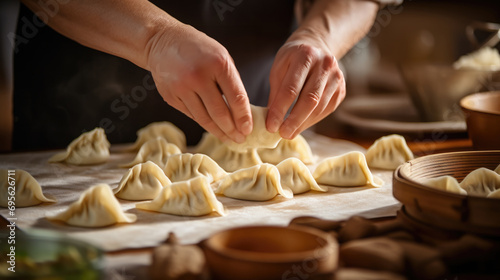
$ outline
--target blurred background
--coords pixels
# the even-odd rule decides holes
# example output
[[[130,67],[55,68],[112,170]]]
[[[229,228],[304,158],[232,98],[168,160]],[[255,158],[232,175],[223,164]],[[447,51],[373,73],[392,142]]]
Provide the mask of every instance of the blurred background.
[[[454,94],[464,95],[469,91],[478,91],[500,89],[500,85],[496,72],[488,73],[452,73],[452,64],[460,57],[476,50],[478,46],[467,37],[466,32],[468,27],[474,26],[474,36],[480,44],[495,35],[499,37],[497,31],[485,30],[482,23],[500,23],[500,1],[444,1],[408,0],[398,7],[387,7],[379,12],[375,23],[370,33],[342,59],[347,79],[347,97],[338,110],[316,127],[316,131],[334,137],[342,137],[356,140],[381,136],[390,133],[400,133],[412,139],[433,140],[438,133],[442,137],[467,137],[465,122],[458,103],[447,107],[448,111],[438,116],[419,110],[415,101],[433,102],[437,105],[445,103],[444,96]],[[418,100],[415,91],[425,91],[429,100]]]

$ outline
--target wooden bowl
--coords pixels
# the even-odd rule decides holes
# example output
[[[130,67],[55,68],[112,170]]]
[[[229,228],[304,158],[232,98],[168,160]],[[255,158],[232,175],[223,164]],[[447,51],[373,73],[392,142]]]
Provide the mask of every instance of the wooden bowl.
[[[500,164],[500,151],[473,151],[471,152],[458,152],[438,154],[420,157],[403,164],[396,169],[393,176],[393,194],[404,206],[405,215],[427,227],[433,227],[448,231],[462,233],[472,233],[490,236],[500,237],[500,199],[494,199],[456,194],[431,188],[421,184],[422,179],[431,178],[447,175],[453,176],[460,182],[467,174],[476,169],[482,167],[494,169]]]
[[[324,275],[331,275],[338,265],[338,243],[333,237],[319,230],[311,228],[299,226],[282,227],[276,226],[251,226],[234,228],[217,233],[202,242],[201,246],[204,250],[208,264],[214,279],[303,279],[304,275],[309,278]]]
[[[493,91],[489,92],[476,93],[465,97],[459,102],[465,115],[468,133],[476,149],[484,150],[491,149],[500,149],[500,91]]]

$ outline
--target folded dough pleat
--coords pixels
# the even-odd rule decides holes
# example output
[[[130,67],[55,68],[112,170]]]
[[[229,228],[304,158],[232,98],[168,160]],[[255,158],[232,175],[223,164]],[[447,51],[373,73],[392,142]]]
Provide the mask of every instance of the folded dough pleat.
[[[279,194],[287,198],[293,198],[293,192],[288,188],[282,186],[280,180],[280,174],[276,166],[266,163],[233,172],[221,180],[215,191],[216,194],[222,194],[228,197],[245,200],[260,201],[270,200]]]
[[[400,165],[414,158],[414,156],[412,152],[407,145],[405,139],[400,135],[394,134],[379,138],[369,147],[366,153],[366,160],[369,167],[376,168],[394,170]]]
[[[167,159],[170,155],[179,154],[181,153],[181,149],[174,144],[168,143],[164,138],[158,137],[153,139],[149,140],[142,145],[136,156],[133,161],[129,163],[121,165],[121,167],[129,168],[137,164],[146,162],[147,161],[151,161],[155,163],[162,168],[166,165]]]
[[[0,207],[9,207],[8,202],[13,193],[15,198],[14,202],[16,207],[25,207],[37,205],[44,202],[49,202],[53,203],[57,200],[47,198],[43,193],[41,187],[34,177],[26,171],[18,169],[15,170],[9,174],[9,170],[1,169],[0,172]],[[13,181],[12,185],[8,184]]]
[[[221,202],[218,201],[206,177],[202,176],[185,181],[177,182],[165,187],[153,201],[137,203],[135,208],[146,210],[159,212],[169,214],[184,216],[201,216],[216,212],[221,215],[225,215],[225,210]]]
[[[173,182],[178,182],[188,180],[200,176],[204,176],[208,178],[210,183],[217,181],[228,175],[227,172],[223,169],[212,159],[208,156],[203,154],[197,154],[185,153],[183,154],[178,154],[170,156],[167,161],[164,170],[166,176]]]
[[[82,134],[71,142],[68,146],[65,152],[56,154],[47,161],[51,163],[58,162],[64,162],[75,165],[86,165],[97,164],[105,162],[108,160],[110,155],[109,150],[110,144],[106,138],[105,131],[101,128],[96,128],[93,130]]]
[[[244,152],[251,149],[264,148],[275,148],[280,140],[282,139],[279,132],[272,133],[267,130],[266,125],[266,120],[268,109],[264,107],[257,106],[250,104],[253,121],[253,129],[251,133],[246,136],[246,141],[242,143],[237,143],[231,140],[229,140],[225,143],[231,151]]]
[[[306,192],[312,190],[316,191],[325,192],[328,190],[327,187],[319,186],[310,171],[307,167],[302,161],[297,158],[289,158],[279,163],[276,167],[278,168],[280,175],[280,180],[282,187],[288,188],[292,190],[294,194],[298,194]]]
[[[80,196],[79,200],[70,205],[66,210],[53,216],[47,216],[47,219],[52,220],[57,220],[62,221],[70,225],[84,227],[103,227],[119,223],[132,223],[136,221],[137,217],[133,214],[124,213],[118,201],[115,197],[109,185],[105,184],[99,184],[89,188]]]
[[[294,157],[297,158],[306,164],[313,164],[313,154],[311,149],[305,138],[301,135],[297,135],[294,139],[282,139],[275,148],[265,149],[258,149],[258,154],[262,161],[268,163],[277,164],[288,158]]]
[[[141,148],[143,144],[150,140],[154,139],[158,137],[165,139],[169,143],[175,144],[180,149],[185,152],[186,148],[186,138],[184,132],[176,126],[169,122],[166,121],[162,122],[154,122],[142,128],[137,131],[137,141],[127,150],[137,151]]]
[[[468,195],[476,196],[487,197],[498,189],[500,189],[500,174],[496,173],[496,172],[486,168],[478,168],[471,172],[464,178],[460,184],[460,187],[466,191]]]
[[[383,183],[380,179],[374,177],[368,167],[365,156],[362,152],[354,151],[335,157],[326,158],[317,166],[313,173],[313,176],[318,183],[328,185],[341,187],[362,186],[369,184],[376,187],[380,187]]]
[[[161,191],[164,187],[171,184],[171,182],[160,167],[151,161],[146,161],[148,162],[138,164],[129,169],[125,175],[122,178],[118,186],[114,191],[116,197],[128,200],[145,200],[154,199]]]
[[[446,175],[447,176],[443,176],[432,178],[424,179],[422,180],[422,184],[432,188],[444,191],[458,194],[467,195],[467,192],[463,189],[460,186],[458,182],[454,177]]]

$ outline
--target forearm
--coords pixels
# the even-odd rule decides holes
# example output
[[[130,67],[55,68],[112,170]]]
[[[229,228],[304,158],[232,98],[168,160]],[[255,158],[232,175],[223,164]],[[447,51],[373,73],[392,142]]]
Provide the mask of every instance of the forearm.
[[[299,28],[295,31],[298,33],[309,33],[319,35],[332,52],[332,53],[338,60],[342,57],[368,32],[372,25],[378,10],[378,6],[375,2],[360,0],[316,0],[304,16],[300,23]]]
[[[147,61],[152,42],[159,29],[172,28],[180,24],[179,22],[147,0],[80,0],[78,1],[65,1],[64,3],[52,2],[58,4],[54,9],[54,13],[49,16],[47,24],[61,34],[78,42],[83,45],[126,59],[143,68],[148,68]],[[34,12],[43,12],[45,7],[41,0],[21,0],[24,4]]]

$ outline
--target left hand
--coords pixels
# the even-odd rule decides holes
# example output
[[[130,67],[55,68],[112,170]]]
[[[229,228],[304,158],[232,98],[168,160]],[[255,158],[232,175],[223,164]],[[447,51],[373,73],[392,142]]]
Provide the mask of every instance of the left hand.
[[[273,132],[279,131],[282,137],[288,139],[293,138],[334,111],[343,100],[346,92],[344,76],[338,65],[336,60],[327,44],[315,33],[309,30],[297,30],[286,42],[277,53],[270,74],[270,83],[271,87],[268,106],[269,110],[267,117],[266,124],[268,131]],[[298,99],[289,116],[283,121],[285,116],[295,99]]]

